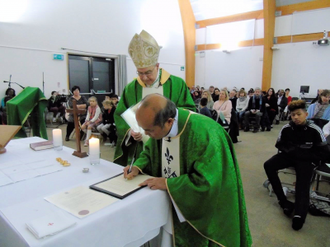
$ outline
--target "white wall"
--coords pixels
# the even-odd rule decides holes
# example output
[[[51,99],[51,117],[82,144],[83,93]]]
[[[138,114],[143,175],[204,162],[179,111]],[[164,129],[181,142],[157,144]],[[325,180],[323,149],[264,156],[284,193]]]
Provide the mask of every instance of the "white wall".
[[[322,47],[315,45],[311,42],[307,42],[277,45],[280,50],[274,50],[273,55],[273,61],[272,78],[271,87],[277,89],[290,87],[292,96],[299,96],[299,90],[301,85],[310,85],[310,93],[308,97],[315,97],[317,89],[330,88],[330,75],[329,71],[330,63],[330,46]],[[195,84],[207,87],[211,85],[222,87],[226,86],[230,89],[234,86],[238,88],[243,87],[248,88],[262,85],[262,70],[263,46],[257,46],[255,47],[232,50],[229,55],[220,51],[215,51],[196,52],[196,80]],[[275,37],[297,34],[316,33],[321,32],[325,29],[330,32],[330,8],[309,11],[296,12],[292,15],[276,17],[275,24]],[[254,20],[222,24],[196,30],[196,44],[222,43],[223,41],[232,39],[245,40],[256,38],[263,38],[263,21],[257,20],[253,26]]]
[[[119,1],[115,0],[72,0],[68,1],[62,0],[53,1],[49,0],[10,0],[14,7],[9,8],[8,4],[0,4],[1,13],[0,18],[0,98],[8,85],[1,82],[8,79],[12,73],[12,80],[26,86],[33,86],[42,88],[42,73],[45,72],[45,94],[48,98],[52,90],[68,90],[68,79],[67,58],[63,61],[52,60],[52,54],[67,54],[61,47],[82,51],[86,51],[93,55],[108,57],[111,54],[127,54],[128,45],[133,35],[144,29],[154,36],[158,43],[163,47],[160,53],[159,63],[172,74],[185,78],[185,73],[179,69],[185,65],[183,30],[179,6],[177,0],[123,0]],[[128,82],[136,76],[132,60],[128,59]],[[15,10],[20,11],[21,15],[15,16]],[[19,92],[21,88],[13,85],[14,89]],[[5,17],[15,17],[9,19]],[[83,54],[83,52],[73,52]]]
[[[219,51],[208,51],[197,53],[196,60],[196,78],[195,84],[207,88],[212,85],[219,88],[227,87],[229,90],[235,87],[239,89],[243,87],[247,90],[252,87],[261,87],[262,69],[263,46],[254,46],[256,47],[243,48],[226,53]]]
[[[263,28],[264,24],[263,20],[247,20],[223,24],[215,25],[209,27],[196,30],[196,44],[221,44],[220,50],[210,50],[196,53],[195,84],[208,88],[211,85],[221,88],[226,87],[230,89],[234,87],[239,88],[243,87],[247,90],[252,87],[261,87],[262,80],[263,46],[256,46],[245,48],[238,48],[237,45],[239,41],[263,38],[264,34]],[[225,53],[221,51],[229,49],[230,53]]]
[[[330,46],[324,47],[312,44],[312,42],[300,42],[302,43],[285,44],[277,45],[280,49],[274,51],[273,56],[272,85],[275,89],[286,88],[291,88],[291,95],[299,97],[300,86],[305,85],[310,86],[310,93],[305,97],[315,97],[316,95],[317,89],[330,89],[330,75],[329,71],[330,65]]]
[[[324,47],[312,44],[316,42],[310,41],[308,42],[304,42],[284,44],[279,44],[275,45],[280,49],[273,52],[272,87],[277,89],[290,87],[292,96],[299,96],[300,85],[310,85],[310,93],[305,97],[315,97],[318,89],[330,88],[330,76],[329,72],[330,62],[329,58],[330,54],[330,46]],[[292,15],[279,17],[276,18],[275,27],[275,36],[277,37],[281,36],[324,32],[324,30],[330,31],[330,8],[323,8],[325,9],[320,9],[308,11],[296,12]]]

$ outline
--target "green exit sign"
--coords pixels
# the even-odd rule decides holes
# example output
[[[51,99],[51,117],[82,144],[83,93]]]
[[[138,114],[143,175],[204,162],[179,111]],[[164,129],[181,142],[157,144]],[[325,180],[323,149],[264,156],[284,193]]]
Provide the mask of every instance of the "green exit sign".
[[[64,60],[64,55],[60,54],[53,54],[53,59],[56,60]]]

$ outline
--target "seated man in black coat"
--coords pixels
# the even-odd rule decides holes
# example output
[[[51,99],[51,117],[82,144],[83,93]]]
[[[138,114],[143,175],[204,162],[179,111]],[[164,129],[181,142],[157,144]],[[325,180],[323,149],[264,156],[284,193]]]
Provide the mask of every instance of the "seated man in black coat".
[[[245,127],[244,131],[247,132],[249,131],[250,119],[251,116],[255,116],[254,133],[258,132],[260,128],[260,121],[262,116],[265,109],[265,101],[264,103],[263,98],[261,95],[261,89],[257,87],[255,90],[254,94],[249,100],[248,106],[245,112],[244,117],[244,122]]]
[[[288,100],[285,95],[285,93],[283,89],[280,89],[279,91],[277,103],[278,107],[278,113],[275,118],[276,122],[276,124],[279,124],[280,120],[280,118],[281,114],[285,111],[284,110],[288,104]]]

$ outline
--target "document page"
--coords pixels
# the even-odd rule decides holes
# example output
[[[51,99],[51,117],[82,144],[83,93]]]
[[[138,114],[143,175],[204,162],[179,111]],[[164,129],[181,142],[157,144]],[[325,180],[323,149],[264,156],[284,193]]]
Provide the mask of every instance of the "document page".
[[[143,129],[138,125],[135,115],[135,108],[136,108],[138,104],[135,105],[135,106],[128,108],[125,112],[121,114],[121,116],[134,132],[137,132],[142,134],[142,140],[144,144],[145,142],[149,140],[149,136],[145,135],[145,133]]]
[[[45,200],[70,213],[79,218],[83,218],[117,201],[118,199],[90,189],[88,187],[78,186],[80,187],[73,188],[69,190],[44,198]]]
[[[9,184],[14,183],[33,178],[45,175],[59,171],[61,171],[63,168],[54,162],[46,160],[39,160],[31,163],[27,163],[23,161],[15,161],[2,163],[0,169],[0,187]]]
[[[116,196],[120,198],[123,198],[133,192],[141,188],[142,187],[138,185],[143,182],[149,178],[152,178],[152,176],[146,175],[139,175],[134,178],[134,179],[130,180],[126,180],[123,176],[123,174],[121,174],[117,176],[101,182],[93,185],[92,184],[91,188]]]

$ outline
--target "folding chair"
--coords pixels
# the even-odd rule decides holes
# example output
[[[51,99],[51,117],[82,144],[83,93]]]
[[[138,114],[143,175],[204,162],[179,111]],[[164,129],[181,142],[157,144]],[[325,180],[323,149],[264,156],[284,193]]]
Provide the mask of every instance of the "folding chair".
[[[311,191],[310,198],[313,199],[324,201],[330,203],[330,189],[328,193],[321,192],[320,189],[320,184],[321,182],[330,183],[330,164],[325,163],[321,163],[315,170],[315,174],[313,183],[311,185]],[[324,179],[327,178],[329,179]]]
[[[294,194],[295,192],[295,180],[292,182],[283,182],[282,178],[281,180],[281,184],[283,185],[283,188],[285,195],[288,193]],[[279,175],[281,173],[284,175],[294,175],[295,177],[296,173],[294,167],[289,167],[278,171]],[[267,178],[263,184],[263,185],[269,192],[269,196],[272,196],[273,191],[269,180]]]

